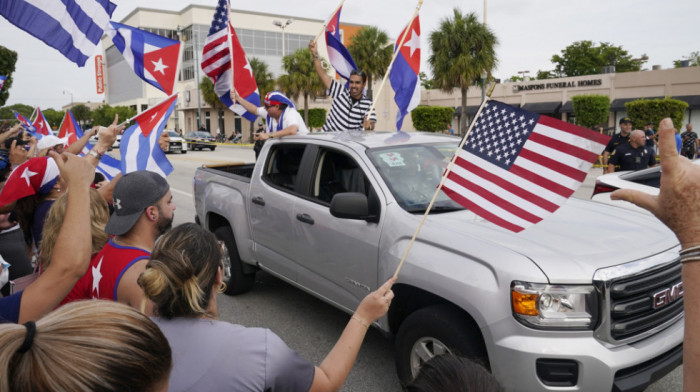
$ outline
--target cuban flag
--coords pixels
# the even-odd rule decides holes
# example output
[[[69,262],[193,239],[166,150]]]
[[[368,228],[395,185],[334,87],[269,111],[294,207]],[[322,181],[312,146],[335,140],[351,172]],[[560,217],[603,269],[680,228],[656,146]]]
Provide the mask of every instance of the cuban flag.
[[[1,91],[3,87],[7,78],[6,76],[0,75],[0,89]]]
[[[358,68],[348,50],[340,41],[340,29],[339,20],[342,7],[339,7],[335,14],[330,19],[326,26],[325,36],[329,61],[337,73],[342,77],[349,81],[350,72]]]
[[[176,79],[180,52],[180,41],[170,39],[136,28],[114,22],[104,31],[112,38],[114,44],[134,71],[140,78],[164,92],[168,95],[172,95]]]
[[[233,85],[240,97],[256,106],[260,106],[260,97],[252,69],[241,46],[236,34],[235,30],[229,21],[226,0],[219,0],[207,38],[203,49],[201,67],[213,82],[215,91],[225,105],[238,114],[252,122],[256,121],[257,116],[248,112],[241,105],[234,103],[230,95],[233,77]],[[231,51],[233,55],[233,76],[231,69]]]
[[[165,177],[173,171],[173,167],[158,144],[158,140],[164,129],[171,114],[174,110],[178,95],[174,95],[159,104],[145,111],[133,118],[136,123],[127,129],[122,136],[120,147],[122,173],[126,174],[137,170],[148,170],[159,174]]]
[[[68,146],[76,142],[85,135],[69,109],[67,110],[59,130],[58,138],[65,138]],[[105,154],[102,158],[97,167],[97,170],[105,175],[105,178],[111,181],[115,176],[121,172],[121,162],[117,159]],[[81,156],[85,156],[94,146],[88,142],[79,154]]]
[[[14,112],[16,118],[21,124],[25,130],[25,131],[29,133],[38,140],[40,140],[43,136],[43,135],[37,132],[35,127],[25,118],[18,112]]]
[[[35,119],[32,125],[33,125],[37,133],[44,135],[49,135],[52,129],[48,123],[39,107],[37,107],[37,114]]]
[[[395,46],[395,51],[399,50],[389,76],[391,85],[395,93],[394,99],[398,107],[398,110],[396,122],[397,130],[401,130],[404,117],[418,105],[420,101],[420,86],[419,79],[421,50],[420,49],[420,29],[419,16],[417,15],[411,24],[401,32]],[[398,48],[400,39],[406,34],[402,46]]]
[[[66,58],[82,67],[94,52],[112,15],[116,5],[108,0],[48,1],[50,0],[1,0],[0,5],[0,14],[17,27],[27,32],[62,53]]]

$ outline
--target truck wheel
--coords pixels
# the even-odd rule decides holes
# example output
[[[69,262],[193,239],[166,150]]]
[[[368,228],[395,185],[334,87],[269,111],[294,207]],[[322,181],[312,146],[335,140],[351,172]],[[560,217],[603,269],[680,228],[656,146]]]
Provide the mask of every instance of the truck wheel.
[[[405,385],[417,375],[423,363],[436,356],[446,353],[450,353],[472,359],[488,368],[488,361],[485,346],[476,325],[465,320],[465,316],[449,305],[438,305],[418,310],[408,316],[400,326],[395,343],[395,358],[397,373],[402,384]]]
[[[227,288],[224,293],[228,295],[235,295],[244,293],[248,291],[252,288],[255,278],[255,272],[247,274],[243,272],[243,266],[236,246],[233,234],[230,227],[223,226],[216,229],[214,233],[217,238],[225,244],[223,257],[224,269],[224,282]]]

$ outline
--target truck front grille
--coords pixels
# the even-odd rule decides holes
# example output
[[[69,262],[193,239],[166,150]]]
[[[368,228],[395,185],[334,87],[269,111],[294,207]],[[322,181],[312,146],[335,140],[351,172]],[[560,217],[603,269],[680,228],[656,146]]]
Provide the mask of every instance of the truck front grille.
[[[681,273],[681,266],[676,249],[675,254],[667,252],[665,262],[656,264],[647,260],[634,266],[613,267],[606,273],[596,274],[598,278],[602,275],[608,279],[596,279],[595,281],[602,298],[602,313],[601,323],[596,330],[596,336],[601,340],[614,344],[621,344],[639,340],[669,326],[683,317],[683,305]],[[669,255],[674,259],[668,260]]]

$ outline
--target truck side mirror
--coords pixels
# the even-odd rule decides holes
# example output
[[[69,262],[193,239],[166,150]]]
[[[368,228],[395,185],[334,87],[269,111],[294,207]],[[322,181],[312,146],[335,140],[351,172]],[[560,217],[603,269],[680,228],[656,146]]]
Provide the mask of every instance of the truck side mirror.
[[[376,217],[370,217],[369,212],[367,196],[362,193],[352,192],[336,193],[332,199],[330,205],[330,212],[332,216],[343,219],[365,220],[370,221],[376,221]]]

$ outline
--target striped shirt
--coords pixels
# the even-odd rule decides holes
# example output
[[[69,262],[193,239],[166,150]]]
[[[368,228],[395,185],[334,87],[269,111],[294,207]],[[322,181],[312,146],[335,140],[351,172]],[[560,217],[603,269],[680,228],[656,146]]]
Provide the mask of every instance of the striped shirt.
[[[372,101],[364,93],[360,100],[354,103],[347,88],[339,82],[332,80],[330,87],[327,91],[328,95],[333,98],[331,110],[322,129],[323,132],[338,131],[362,130],[363,122],[364,118],[372,105]],[[369,120],[376,123],[376,115],[374,110]]]

